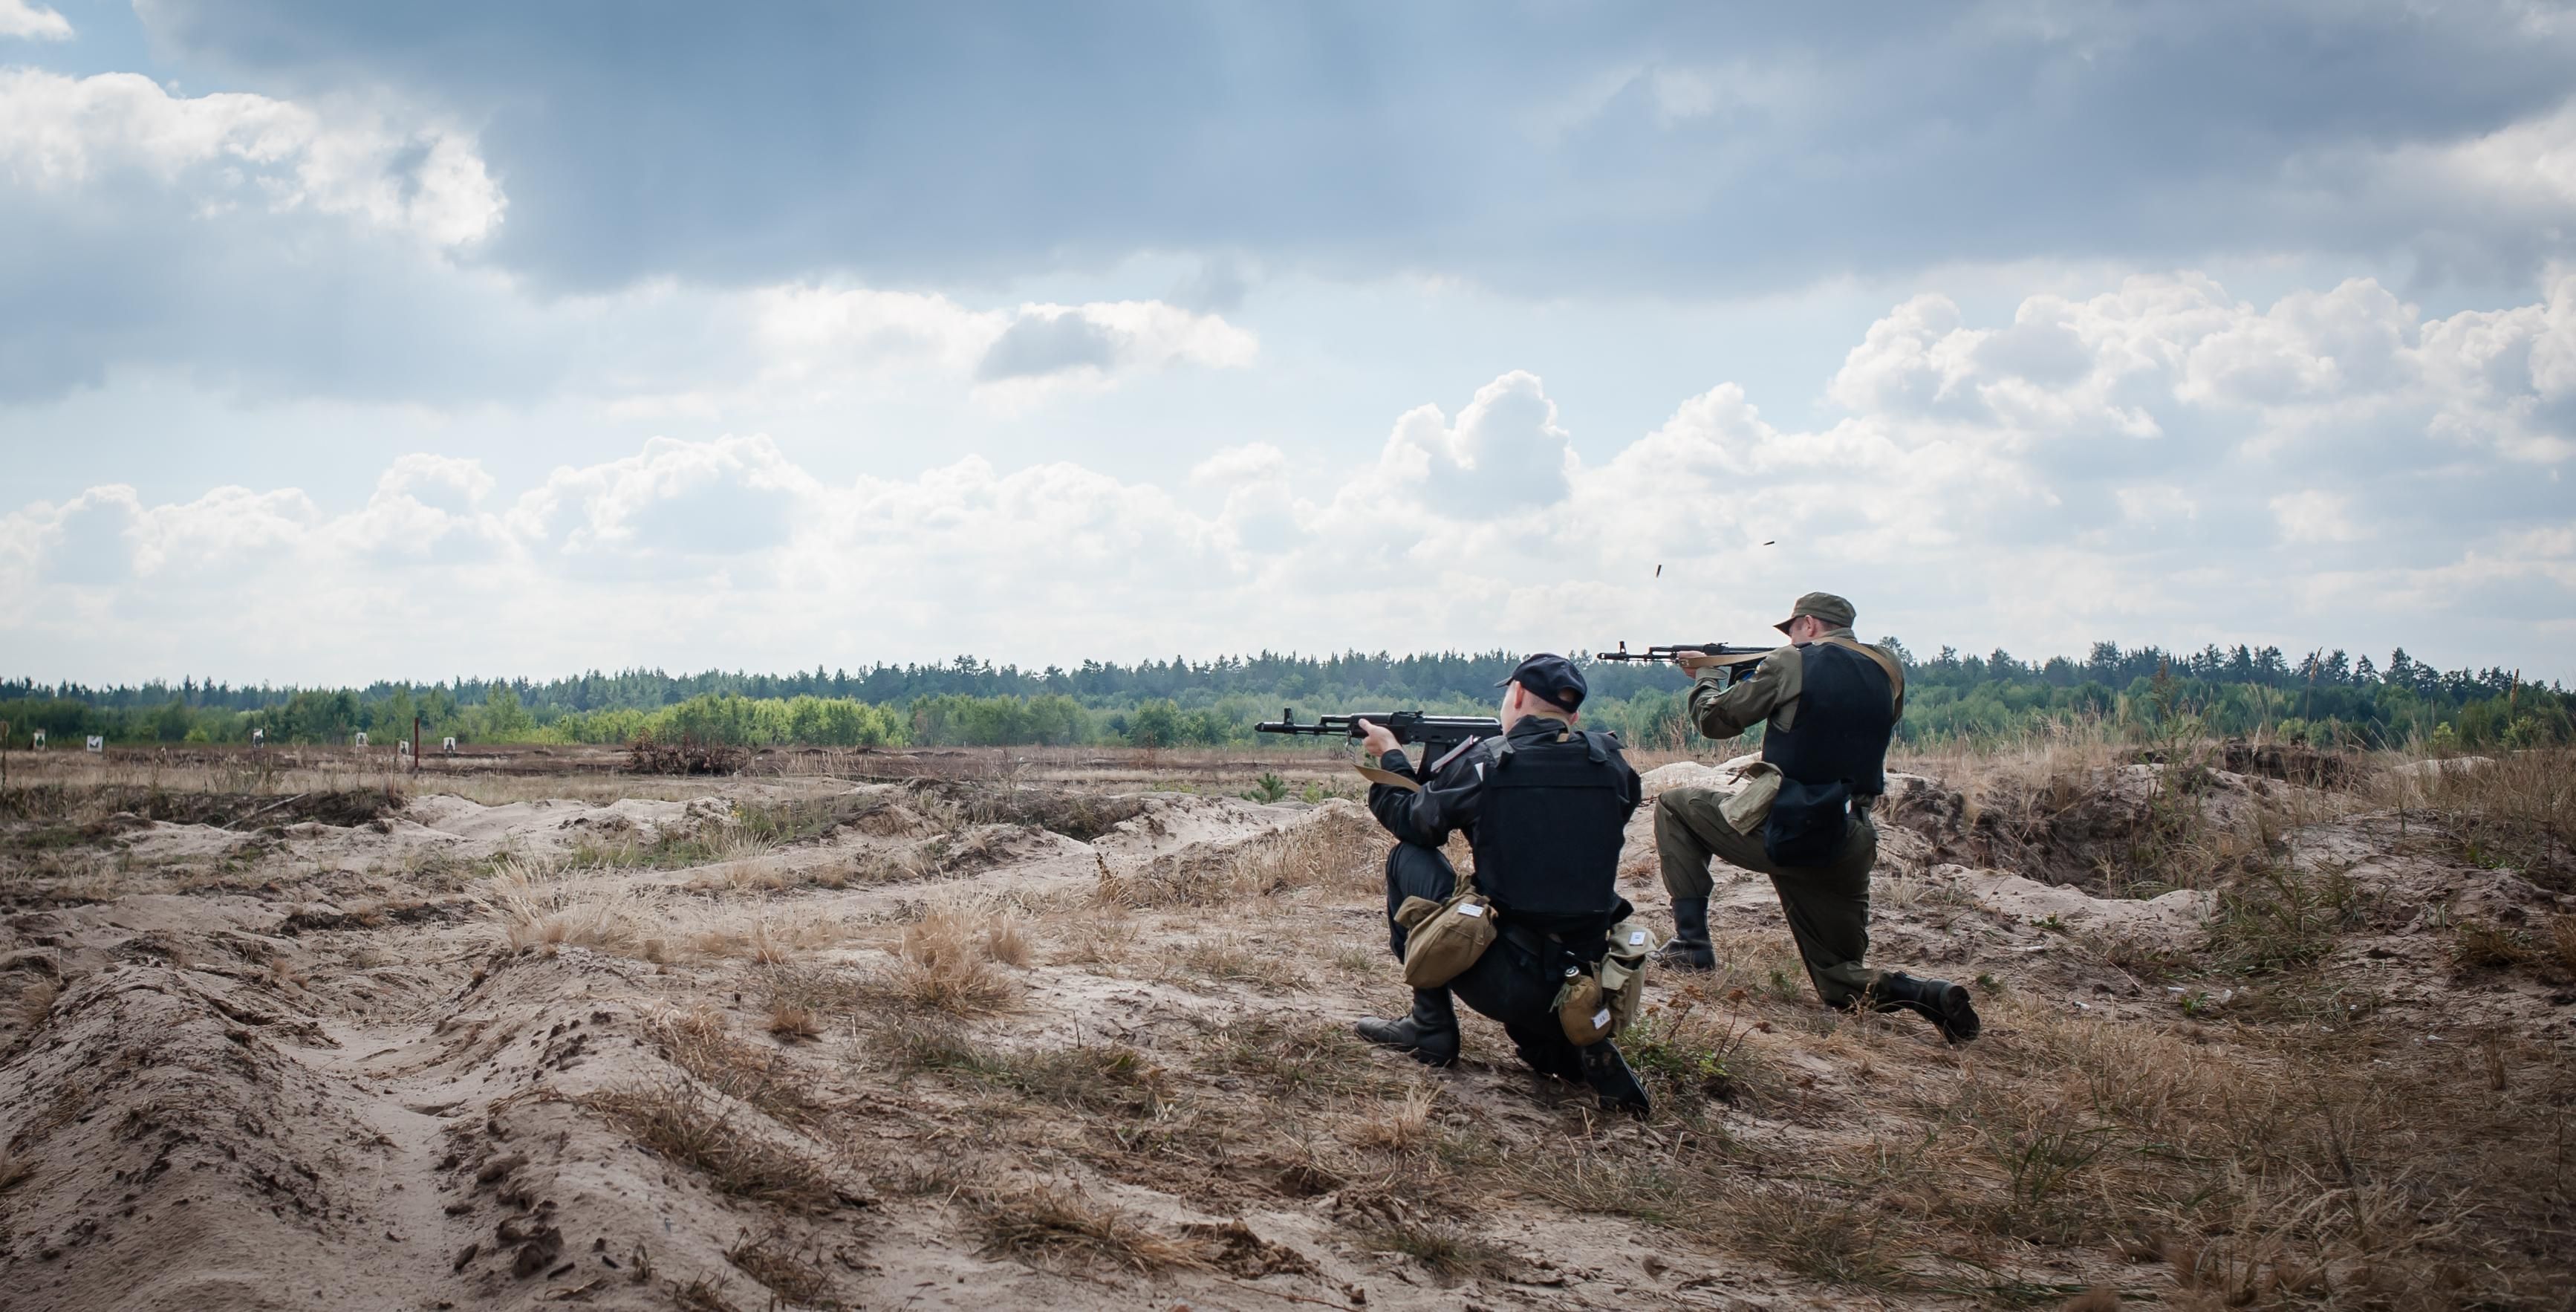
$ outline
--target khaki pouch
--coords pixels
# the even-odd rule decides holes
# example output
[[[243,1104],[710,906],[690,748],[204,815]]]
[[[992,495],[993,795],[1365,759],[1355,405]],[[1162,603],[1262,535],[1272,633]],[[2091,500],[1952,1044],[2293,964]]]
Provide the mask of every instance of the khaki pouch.
[[[1643,982],[1648,956],[1659,945],[1652,931],[1637,921],[1622,921],[1605,935],[1605,953],[1592,973],[1573,976],[1561,990],[1556,1004],[1560,1023],[1570,1042],[1586,1046],[1614,1036],[1635,1020],[1642,1004]]]
[[[1428,899],[1410,896],[1398,909],[1396,920],[1408,929],[1403,976],[1408,987],[1423,989],[1442,987],[1474,965],[1495,939],[1497,933],[1490,902],[1471,887],[1443,903],[1433,903]]]
[[[1578,974],[1569,980],[1560,992],[1557,1011],[1561,1026],[1569,1041],[1579,1046],[1587,1046],[1614,1035],[1619,1025],[1615,1000],[1605,1000],[1598,978],[1592,974]]]

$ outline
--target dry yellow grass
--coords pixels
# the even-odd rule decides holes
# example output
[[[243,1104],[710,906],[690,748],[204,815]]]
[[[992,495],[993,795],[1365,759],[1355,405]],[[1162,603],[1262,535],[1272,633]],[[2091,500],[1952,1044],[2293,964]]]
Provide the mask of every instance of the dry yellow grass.
[[[1004,911],[990,919],[984,926],[984,950],[991,960],[1016,967],[1025,968],[1031,964],[1032,950],[1020,917],[1014,912]]]
[[[731,1032],[722,1013],[703,1007],[658,1018],[646,1030],[664,1058],[688,1076],[692,1088],[744,1105],[784,1125],[807,1128],[820,1123],[828,1108],[816,1097],[814,1075],[776,1048],[745,1040]]]
[[[1986,1037],[1952,1049],[1909,1019],[1824,1012],[1776,919],[1721,927],[1716,975],[1654,983],[1662,1007],[1622,1039],[1659,1108],[1644,1126],[1599,1119],[1582,1089],[1529,1078],[1490,1022],[1469,1018],[1473,1062],[1433,1076],[1356,1041],[1352,1010],[1395,1000],[1375,918],[1385,837],[1355,811],[1113,876],[1072,898],[1015,894],[1004,877],[918,889],[928,913],[881,890],[790,900],[721,872],[699,898],[633,871],[527,869],[484,890],[498,926],[684,961],[653,987],[737,1004],[668,1014],[650,1028],[673,1082],[620,1087],[590,1104],[646,1144],[742,1197],[804,1208],[843,1163],[820,1144],[911,1191],[942,1240],[1163,1300],[1139,1275],[1236,1271],[1234,1253],[1169,1217],[1301,1208],[1297,1243],[1339,1279],[1510,1280],[1556,1250],[1527,1232],[1756,1272],[1812,1303],[2104,1308],[2128,1300],[2178,1308],[2523,1308],[2567,1305],[2567,1108],[2576,1107],[2576,1058],[2522,1024],[2533,981],[2576,960],[2576,918],[2480,920],[2425,932],[2479,972],[2434,972],[2465,1006],[2437,1045],[2393,1004],[2376,1019],[2354,933],[2389,934],[2403,914],[2357,924],[2324,873],[2281,875],[2263,845],[2349,807],[2406,806],[2412,855],[2477,852],[2507,864],[2545,859],[2556,831],[2547,772],[2518,769],[2398,783],[2325,801],[2284,788],[2233,825],[2174,831],[2169,860],[2200,863],[2234,908],[2214,941],[2053,938],[2045,955],[2003,956],[1962,935],[1960,949],[2009,986],[1978,986]],[[2067,740],[1971,768],[1988,806],[2084,802],[2087,773],[2116,766],[2107,744]],[[784,1302],[818,1297],[812,1241],[748,1205],[730,1261]],[[2177,983],[2249,999],[2194,1019],[2149,988],[2105,1003],[2084,990],[2149,951]],[[1954,912],[1947,884],[1902,878],[1885,883],[1877,911],[1909,947]],[[1119,983],[1019,972],[1039,960],[1134,974]],[[822,949],[852,939],[891,950],[859,968]],[[1262,918],[1222,928],[1201,908],[1222,901]],[[846,1049],[793,1046],[825,1032],[858,1036]]]
[[[769,1009],[766,1030],[773,1035],[788,1040],[811,1040],[819,1038],[824,1027],[820,1014],[810,1007],[788,1002],[774,1002]]]
[[[1407,1090],[1399,1100],[1382,1100],[1354,1112],[1338,1126],[1340,1135],[1345,1141],[1361,1149],[1392,1152],[1404,1152],[1425,1143],[1432,1134],[1432,1116],[1440,1097],[1439,1087],[1423,1083]]]
[[[1235,930],[1194,939],[1169,955],[1173,978],[1194,978],[1252,985],[1272,993],[1303,987],[1309,978],[1292,957],[1256,936]]]
[[[49,978],[35,978],[22,985],[0,1013],[10,1029],[23,1033],[37,1029],[43,1025],[60,993],[60,984]]]
[[[1059,923],[1055,936],[1061,945],[1053,959],[1059,964],[1113,966],[1126,962],[1133,954],[1142,932],[1141,926],[1124,908],[1113,903],[1092,906]]]
[[[501,942],[513,949],[541,946],[582,946],[610,952],[630,952],[643,944],[645,919],[639,896],[631,889],[604,888],[565,879],[562,870],[517,858],[503,858],[474,898],[496,921]]]
[[[1338,799],[1298,821],[1213,854],[1186,850],[1128,868],[1114,868],[1101,857],[1093,900],[1100,905],[1136,909],[1179,906],[1227,906],[1241,915],[1274,908],[1277,899],[1311,889],[1327,896],[1363,896],[1382,889],[1382,871],[1389,840],[1363,807]]]
[[[1093,1198],[1074,1183],[1042,1182],[983,1187],[969,1192],[962,1198],[974,1218],[988,1253],[1005,1255],[1034,1264],[1075,1267],[1109,1266],[1144,1274],[1179,1268],[1206,1268],[1212,1247],[1204,1238],[1162,1232],[1112,1204]]]
[[[996,958],[996,917],[970,910],[935,910],[903,930],[896,963],[876,981],[876,990],[909,1007],[960,1015],[988,1014],[1009,1008],[1019,996],[1019,984]],[[1026,954],[1026,944],[1014,933],[1001,940],[1002,949]]]
[[[809,1210],[831,1206],[843,1193],[826,1167],[809,1156],[741,1122],[703,1086],[689,1079],[603,1091],[582,1100],[636,1143],[672,1161],[702,1172],[713,1187],[728,1195],[790,1209]]]
[[[840,1263],[849,1264],[848,1244],[829,1244],[820,1233],[795,1238],[774,1225],[755,1234],[747,1230],[725,1253],[727,1260],[770,1292],[773,1305],[824,1307],[839,1307],[836,1281],[822,1260],[827,1251]]]

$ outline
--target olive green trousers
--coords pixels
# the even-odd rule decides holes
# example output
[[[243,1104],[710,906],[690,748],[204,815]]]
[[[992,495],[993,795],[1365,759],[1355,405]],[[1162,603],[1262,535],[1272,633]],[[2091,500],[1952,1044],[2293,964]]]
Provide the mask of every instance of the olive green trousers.
[[[1876,854],[1877,834],[1866,814],[1856,816],[1844,845],[1831,864],[1807,867],[1777,867],[1766,858],[1761,831],[1738,833],[1719,811],[1728,793],[1704,787],[1675,787],[1661,792],[1655,807],[1655,832],[1664,886],[1674,899],[1707,899],[1713,888],[1710,858],[1770,876],[1812,984],[1825,1003],[1840,1008],[1862,1001],[1882,975],[1862,964],[1868,949],[1869,881]]]

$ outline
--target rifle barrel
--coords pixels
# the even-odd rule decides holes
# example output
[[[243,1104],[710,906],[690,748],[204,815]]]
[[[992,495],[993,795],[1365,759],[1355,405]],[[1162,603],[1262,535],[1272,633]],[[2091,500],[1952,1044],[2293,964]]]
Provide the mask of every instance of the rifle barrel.
[[[1496,736],[1502,731],[1498,720],[1488,717],[1431,715],[1418,711],[1369,711],[1319,716],[1312,722],[1299,723],[1293,708],[1284,708],[1281,720],[1259,722],[1255,727],[1257,732],[1311,736],[1361,737],[1357,722],[1364,719],[1393,733],[1400,743],[1454,743],[1470,737]]]
[[[1623,640],[1615,650],[1594,653],[1593,660],[1607,662],[1672,662],[1683,651],[1703,652],[1725,663],[1733,663],[1766,655],[1775,648],[1730,645],[1720,642],[1680,643],[1651,646],[1642,651],[1630,651]]]

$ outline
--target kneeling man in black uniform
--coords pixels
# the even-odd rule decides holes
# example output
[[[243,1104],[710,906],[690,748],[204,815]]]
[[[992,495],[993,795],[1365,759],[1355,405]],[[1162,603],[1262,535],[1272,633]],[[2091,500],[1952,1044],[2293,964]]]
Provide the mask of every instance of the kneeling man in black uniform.
[[[1382,769],[1420,787],[1375,783],[1368,801],[1377,820],[1399,840],[1386,862],[1390,946],[1401,961],[1408,933],[1394,915],[1409,896],[1443,902],[1453,894],[1457,875],[1440,848],[1454,830],[1469,835],[1477,888],[1494,906],[1498,936],[1476,963],[1442,989],[1417,989],[1409,1016],[1359,1023],[1358,1032],[1371,1042],[1403,1050],[1428,1065],[1448,1065],[1459,1056],[1460,1036],[1451,994],[1503,1025],[1525,1063],[1543,1073],[1590,1085],[1606,1108],[1646,1113],[1647,1094],[1609,1039],[1578,1048],[1567,1036],[1554,1005],[1571,967],[1588,971],[1603,956],[1605,932],[1632,912],[1613,887],[1626,824],[1642,799],[1641,783],[1611,734],[1582,730],[1576,721],[1587,684],[1563,657],[1541,654],[1525,659],[1504,683],[1500,738],[1473,741],[1416,770],[1390,732],[1364,722],[1366,749]]]

